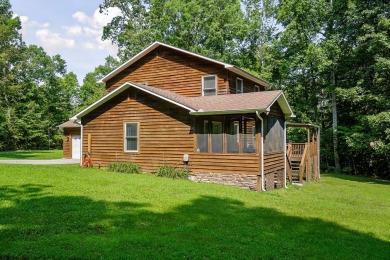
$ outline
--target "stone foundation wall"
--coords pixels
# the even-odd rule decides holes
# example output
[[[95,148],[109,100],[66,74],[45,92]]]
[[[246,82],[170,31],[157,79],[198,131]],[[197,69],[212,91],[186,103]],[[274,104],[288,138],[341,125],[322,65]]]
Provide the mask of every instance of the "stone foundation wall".
[[[257,190],[257,182],[258,176],[256,175],[233,174],[210,173],[197,173],[189,176],[189,179],[196,182],[202,182],[215,183],[224,185],[235,186],[245,189],[252,190]]]

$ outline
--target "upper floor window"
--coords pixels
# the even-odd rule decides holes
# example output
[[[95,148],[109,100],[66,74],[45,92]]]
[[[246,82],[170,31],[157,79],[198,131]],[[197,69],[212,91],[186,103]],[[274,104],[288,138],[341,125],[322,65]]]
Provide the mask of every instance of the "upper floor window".
[[[203,76],[202,79],[202,96],[209,96],[216,95],[217,83],[217,78],[215,75],[211,75],[209,76]]]
[[[259,86],[255,85],[254,88],[254,92],[259,92],[260,90]]]
[[[125,123],[124,126],[124,148],[125,152],[138,152],[138,143],[139,135],[138,131],[139,127],[139,123]]]
[[[236,81],[236,93],[243,93],[243,80],[239,78],[237,78]]]

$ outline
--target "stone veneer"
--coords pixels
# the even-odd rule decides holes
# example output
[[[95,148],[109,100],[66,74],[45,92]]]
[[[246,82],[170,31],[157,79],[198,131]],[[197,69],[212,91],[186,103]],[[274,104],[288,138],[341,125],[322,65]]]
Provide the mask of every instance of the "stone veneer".
[[[253,190],[257,190],[257,185],[258,175],[231,174],[215,173],[197,173],[189,175],[189,180],[197,182],[204,182],[222,184],[222,185],[237,186],[244,189]]]

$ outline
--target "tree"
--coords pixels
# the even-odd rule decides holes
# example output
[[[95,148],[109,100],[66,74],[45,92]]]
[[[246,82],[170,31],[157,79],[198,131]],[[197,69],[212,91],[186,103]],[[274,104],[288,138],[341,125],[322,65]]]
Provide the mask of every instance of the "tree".
[[[239,0],[192,0],[188,1],[172,0],[149,0],[145,1],[131,0],[122,1],[112,0],[105,0],[100,7],[101,13],[111,7],[118,7],[122,12],[122,16],[115,17],[104,29],[103,39],[109,39],[119,46],[119,56],[123,61],[133,56],[154,41],[161,41],[194,52],[210,57],[224,60],[228,62],[234,61],[239,55],[247,30],[247,26],[244,19],[244,15],[241,9]]]
[[[27,149],[45,149],[53,147],[59,147],[60,143],[55,137],[59,131],[56,126],[69,118],[74,111],[77,100],[78,83],[75,74],[71,73],[66,74],[66,62],[58,55],[51,57],[40,47],[34,45],[26,46],[19,32],[21,25],[19,18],[13,15],[9,1],[0,1],[0,127],[0,150]]]
[[[105,88],[104,84],[99,82],[103,77],[109,73],[118,66],[118,61],[112,57],[108,56],[104,65],[101,65],[95,68],[94,72],[91,72],[86,75],[83,81],[83,85],[81,86],[80,93],[80,103],[78,109],[82,109],[93,103],[104,95]]]

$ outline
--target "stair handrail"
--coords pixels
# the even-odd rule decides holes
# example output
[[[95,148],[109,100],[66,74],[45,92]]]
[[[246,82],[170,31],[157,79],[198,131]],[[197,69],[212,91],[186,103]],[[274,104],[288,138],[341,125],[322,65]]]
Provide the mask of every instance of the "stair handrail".
[[[303,174],[305,169],[307,157],[308,144],[305,144],[304,152],[303,153],[300,164],[299,171],[299,182],[302,183],[303,183]]]

